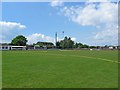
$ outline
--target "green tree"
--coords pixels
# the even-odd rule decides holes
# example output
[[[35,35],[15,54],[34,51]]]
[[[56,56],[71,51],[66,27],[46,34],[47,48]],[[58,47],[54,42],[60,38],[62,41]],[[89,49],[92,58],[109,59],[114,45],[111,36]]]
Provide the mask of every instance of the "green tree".
[[[85,44],[81,47],[84,48],[89,48],[89,46]]]
[[[89,48],[96,48],[96,46],[89,46]]]
[[[64,40],[59,41],[61,42],[58,42],[59,47],[64,49],[69,48],[73,48],[74,44],[74,40],[73,42],[70,37],[68,38],[69,37],[65,37]]]
[[[27,42],[27,38],[26,40],[25,36],[21,35],[19,35],[15,37],[11,42],[12,45],[21,46],[25,46]]]
[[[60,41],[56,42],[56,48],[62,48],[60,46],[60,42],[58,42]]]

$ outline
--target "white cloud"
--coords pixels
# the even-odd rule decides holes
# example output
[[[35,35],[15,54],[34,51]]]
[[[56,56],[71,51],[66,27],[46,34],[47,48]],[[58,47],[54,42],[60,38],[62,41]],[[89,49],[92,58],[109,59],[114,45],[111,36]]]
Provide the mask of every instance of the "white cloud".
[[[88,3],[99,2],[118,2],[118,0],[87,0]]]
[[[75,41],[78,40],[74,37],[72,37],[71,40]]]
[[[54,38],[49,36],[47,36],[43,34],[39,33],[34,33],[36,34],[32,34],[28,36],[27,35],[28,43],[30,44],[37,43],[35,42],[41,41],[50,42],[54,42]]]
[[[109,43],[111,45],[118,45],[118,28],[116,26],[112,25],[110,26],[109,24],[108,26],[104,28],[104,29],[99,32],[97,32],[93,38],[95,38],[96,42],[99,43]]]
[[[109,2],[111,0],[90,0],[86,1],[91,3],[92,2]]]
[[[98,5],[94,4],[90,4],[85,6],[84,8],[80,7],[76,6],[78,7],[73,6],[69,8],[70,7],[64,7],[62,10],[62,11],[64,14],[66,16],[71,20],[76,23],[80,25],[87,26],[98,26],[102,24],[111,23],[116,23],[117,19],[117,17],[116,19],[118,12],[117,14],[118,6],[119,5],[112,3],[102,3]]]
[[[1,21],[0,24],[0,28],[1,26],[0,30],[4,31],[7,30],[13,30],[17,29],[18,30],[25,29],[27,27],[25,25],[21,25],[20,23],[13,22],[9,22]]]
[[[52,0],[51,3],[51,5],[52,7],[63,6],[63,1],[59,0]]]
[[[69,20],[78,24],[81,26],[93,26],[97,28],[99,32],[98,32],[95,34],[93,39],[96,40],[100,41],[102,43],[103,43],[102,41],[106,41],[106,42],[108,41],[112,43],[116,41],[117,41],[117,36],[118,32],[116,31],[118,31],[117,27],[118,21],[118,4],[112,3],[107,0],[104,0],[108,3],[98,3],[100,4],[92,3],[88,3],[90,4],[86,3],[86,5],[83,7],[77,6],[65,7],[61,9],[61,12],[67,17],[68,17]],[[115,40],[110,39],[110,37],[114,39]]]
[[[13,22],[9,22],[1,21],[0,24],[0,33],[1,31],[0,38],[0,42],[9,42],[12,38],[16,36],[16,35],[21,33],[21,29],[22,30],[26,28],[26,26],[19,23]]]

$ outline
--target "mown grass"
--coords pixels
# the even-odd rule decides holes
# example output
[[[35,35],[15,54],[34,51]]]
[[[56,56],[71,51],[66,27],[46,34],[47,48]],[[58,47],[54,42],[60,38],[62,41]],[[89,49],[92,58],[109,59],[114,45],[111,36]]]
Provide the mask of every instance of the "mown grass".
[[[83,50],[79,51],[71,50],[68,51],[64,50],[63,51],[57,50],[49,50],[47,51],[3,51],[2,55],[3,57],[3,88],[12,88],[10,87],[19,88],[117,88],[118,86],[118,59],[118,52],[116,51],[91,51]],[[111,61],[106,61],[109,60]],[[116,62],[111,62],[114,61]]]
[[[0,89],[2,89],[2,51],[0,51]]]

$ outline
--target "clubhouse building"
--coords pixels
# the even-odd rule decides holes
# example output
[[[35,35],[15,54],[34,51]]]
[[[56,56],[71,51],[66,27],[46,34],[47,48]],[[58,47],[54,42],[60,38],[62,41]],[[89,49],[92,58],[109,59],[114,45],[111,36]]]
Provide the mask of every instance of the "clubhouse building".
[[[34,45],[22,46],[18,46],[10,45],[6,43],[2,43],[1,45],[0,43],[0,50],[46,50],[48,48],[45,46]]]
[[[17,46],[9,45],[5,43],[4,44],[0,44],[0,50],[26,50],[26,46]]]

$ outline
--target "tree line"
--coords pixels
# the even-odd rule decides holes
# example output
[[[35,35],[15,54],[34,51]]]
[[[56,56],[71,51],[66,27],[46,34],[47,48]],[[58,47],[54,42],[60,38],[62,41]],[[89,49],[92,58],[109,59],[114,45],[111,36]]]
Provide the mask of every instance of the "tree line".
[[[75,43],[73,40],[72,41],[70,37],[65,37],[64,39],[56,42],[56,46],[53,46],[55,45],[51,42],[39,42],[32,44],[34,45],[38,45],[42,47],[43,46],[47,46],[47,48],[51,48],[55,47],[61,49],[66,49],[79,48],[98,48],[98,46],[90,46],[86,44],[79,43]],[[14,38],[13,39],[10,44],[10,45],[23,46],[27,46],[27,43],[28,41],[26,37],[22,35],[19,35]]]
[[[94,46],[90,46],[86,44],[79,43],[75,43],[73,40],[72,41],[70,37],[66,37],[62,40],[57,42],[56,45],[57,48],[65,49],[69,49],[72,48],[70,49],[75,48],[97,48]]]

